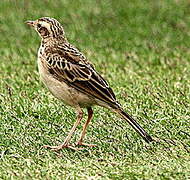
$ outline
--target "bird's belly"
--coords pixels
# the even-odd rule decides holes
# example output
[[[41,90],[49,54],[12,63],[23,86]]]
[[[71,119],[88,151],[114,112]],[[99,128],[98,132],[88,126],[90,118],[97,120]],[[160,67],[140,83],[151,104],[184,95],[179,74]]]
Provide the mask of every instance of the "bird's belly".
[[[85,107],[89,107],[97,103],[94,100],[88,96],[86,94],[82,93],[74,88],[69,86],[64,82],[61,82],[56,79],[44,69],[43,68],[42,66],[37,66],[39,67],[39,71],[40,77],[41,80],[55,97],[63,101],[65,104],[76,107],[76,106]]]

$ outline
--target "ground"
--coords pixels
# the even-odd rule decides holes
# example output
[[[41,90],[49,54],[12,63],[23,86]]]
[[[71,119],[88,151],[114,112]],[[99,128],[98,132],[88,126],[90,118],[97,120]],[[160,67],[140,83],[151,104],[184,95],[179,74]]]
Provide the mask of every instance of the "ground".
[[[190,39],[190,2],[185,0],[167,0],[161,1],[135,0],[131,1],[121,0],[117,1],[111,0],[96,0],[92,1],[86,0],[78,0],[74,1],[64,0],[60,1],[36,0],[31,1],[1,0],[0,5],[0,125],[0,179],[7,179],[190,179],[190,103],[190,51],[189,47]],[[54,17],[63,24],[68,40],[83,52],[112,87],[119,101],[127,112],[131,114],[158,142],[150,144],[145,143],[139,135],[123,120],[108,110],[100,107],[94,107],[95,116],[88,130],[85,142],[94,143],[97,147],[89,148],[79,151],[64,149],[59,152],[53,152],[41,146],[46,145],[59,145],[67,134],[75,120],[74,110],[53,97],[39,80],[36,61],[37,51],[40,43],[40,39],[36,32],[29,28],[23,23],[27,20],[33,20],[45,16]],[[76,141],[82,129],[82,124],[73,137],[72,142]]]

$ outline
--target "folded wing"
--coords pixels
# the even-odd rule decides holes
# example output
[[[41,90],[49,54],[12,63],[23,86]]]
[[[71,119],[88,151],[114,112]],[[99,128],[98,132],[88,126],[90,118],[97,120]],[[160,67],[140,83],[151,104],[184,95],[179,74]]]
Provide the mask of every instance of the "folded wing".
[[[112,90],[109,86],[107,82],[97,73],[91,64],[90,64],[86,61],[78,61],[78,57],[77,55],[77,60],[75,62],[75,56],[68,52],[65,52],[60,55],[60,53],[57,53],[51,54],[46,57],[49,71],[52,75],[52,76],[60,81],[62,81],[82,92],[101,101],[108,103],[111,106],[115,106],[117,103],[116,98]]]

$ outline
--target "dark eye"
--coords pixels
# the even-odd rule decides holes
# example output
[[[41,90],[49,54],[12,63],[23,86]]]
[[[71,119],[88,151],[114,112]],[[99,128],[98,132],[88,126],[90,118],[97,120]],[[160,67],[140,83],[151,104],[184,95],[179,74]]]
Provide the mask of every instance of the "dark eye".
[[[37,24],[37,27],[40,28],[41,28],[41,24]]]

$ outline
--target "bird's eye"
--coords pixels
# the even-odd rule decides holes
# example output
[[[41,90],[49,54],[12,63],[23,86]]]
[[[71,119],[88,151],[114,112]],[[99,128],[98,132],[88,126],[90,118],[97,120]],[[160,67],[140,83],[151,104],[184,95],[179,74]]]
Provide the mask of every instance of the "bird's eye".
[[[37,24],[37,27],[40,28],[41,28],[41,24]]]

